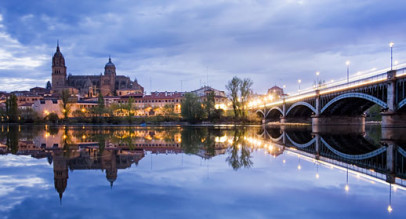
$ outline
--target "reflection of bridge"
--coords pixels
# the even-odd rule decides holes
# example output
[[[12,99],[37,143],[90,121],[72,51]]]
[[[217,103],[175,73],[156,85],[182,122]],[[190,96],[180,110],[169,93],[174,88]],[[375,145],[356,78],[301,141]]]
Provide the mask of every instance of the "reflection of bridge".
[[[406,126],[406,67],[398,70],[373,72],[369,76],[359,79],[355,79],[347,83],[333,83],[307,91],[276,101],[255,101],[250,103],[250,108],[256,110],[263,118],[263,122],[269,121],[292,122],[308,121],[312,120],[312,125],[327,124],[363,124],[365,120],[364,112],[373,105],[379,105],[383,110],[382,114],[383,126],[387,127]]]
[[[269,142],[274,146],[278,147],[278,150],[289,150],[311,158],[329,163],[333,163],[338,166],[381,179],[391,183],[396,183],[406,187],[405,181],[401,180],[406,178],[406,152],[404,148],[392,141],[386,141],[382,139],[383,142],[376,142],[363,135],[366,133],[360,133],[332,134],[316,133],[311,130],[305,130],[301,129],[295,130],[286,130],[278,128],[266,128],[261,131],[260,135],[262,139]]]

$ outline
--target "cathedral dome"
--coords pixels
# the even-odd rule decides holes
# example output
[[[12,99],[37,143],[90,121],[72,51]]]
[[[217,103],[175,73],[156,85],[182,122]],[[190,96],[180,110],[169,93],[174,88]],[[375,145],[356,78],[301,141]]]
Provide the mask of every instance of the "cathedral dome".
[[[109,60],[107,64],[106,62],[105,68],[112,67],[116,68],[115,67],[114,62],[113,64],[110,57],[109,56]]]

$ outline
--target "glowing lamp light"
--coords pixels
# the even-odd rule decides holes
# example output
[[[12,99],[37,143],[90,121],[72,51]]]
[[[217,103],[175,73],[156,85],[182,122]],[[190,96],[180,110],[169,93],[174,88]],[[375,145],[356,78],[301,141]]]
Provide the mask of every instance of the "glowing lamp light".
[[[284,165],[286,162],[286,160],[283,160]]]
[[[301,165],[298,165],[297,168],[299,170],[301,170]]]
[[[345,187],[345,191],[348,192],[349,191],[349,187],[348,183]]]
[[[348,66],[350,65],[350,61],[347,60],[345,64]]]
[[[318,178],[319,180],[319,174],[317,172],[315,176],[317,180]]]
[[[388,205],[387,210],[390,214],[393,210],[391,206],[392,205]]]
[[[394,44],[393,42],[390,42],[389,45],[391,48],[395,45]]]

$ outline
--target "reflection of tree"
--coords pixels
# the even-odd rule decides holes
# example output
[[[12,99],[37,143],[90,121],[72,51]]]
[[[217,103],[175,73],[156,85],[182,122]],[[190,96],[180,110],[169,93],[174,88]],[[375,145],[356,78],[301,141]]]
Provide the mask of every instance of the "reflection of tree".
[[[16,154],[18,151],[18,147],[19,135],[18,126],[13,125],[8,127],[7,138],[7,142],[8,150],[11,151],[12,154]]]
[[[67,127],[64,128],[64,133],[62,137],[63,139],[63,143],[64,157],[68,158],[72,157],[72,152],[73,154],[72,148],[74,144],[73,143],[72,137],[70,133],[69,132],[69,128]]]
[[[215,143],[213,135],[214,134],[210,131],[208,131],[207,136],[204,142],[204,146],[206,151],[207,156],[212,157],[216,155],[215,147]]]
[[[242,167],[248,168],[252,166],[253,164],[250,153],[251,153],[250,149],[248,146],[244,145],[244,141],[245,129],[234,128],[234,140],[232,145],[229,149],[230,156],[226,158],[226,160],[233,169],[236,170],[240,169]]]
[[[197,154],[199,150],[199,147],[203,146],[202,142],[202,139],[207,136],[205,135],[208,133],[203,131],[208,129],[192,128],[186,128],[182,130],[181,137],[182,140],[181,145],[184,152],[184,153],[189,154]]]
[[[49,134],[52,135],[57,135],[59,133],[59,129],[61,129],[57,126],[49,126],[48,131],[49,129]]]
[[[203,128],[184,128],[181,133],[182,145],[181,143],[184,153],[191,154],[198,154],[200,150],[204,150],[204,158],[208,158],[212,157],[216,155],[216,146],[215,137],[218,137],[222,135],[221,131],[215,129]]]

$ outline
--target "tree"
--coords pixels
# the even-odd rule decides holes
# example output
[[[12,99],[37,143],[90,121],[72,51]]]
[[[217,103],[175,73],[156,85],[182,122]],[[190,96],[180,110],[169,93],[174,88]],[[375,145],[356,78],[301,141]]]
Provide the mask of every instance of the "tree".
[[[183,103],[182,101],[181,110],[181,116],[189,122],[194,123],[201,121],[204,116],[204,111],[201,103],[198,96],[196,94],[192,93],[186,93],[185,96]]]
[[[69,113],[70,113],[71,107],[70,101],[69,99],[71,95],[70,94],[69,90],[66,90],[66,89],[62,91],[61,98],[62,104],[61,102],[62,111],[64,118],[65,121],[67,121]]]
[[[58,122],[59,118],[57,114],[55,113],[50,113],[50,114],[46,116],[46,119],[51,122],[55,124],[56,123]]]
[[[231,100],[235,118],[239,118],[240,114],[240,108],[239,97],[238,92],[240,87],[241,81],[237,76],[233,77],[231,81],[230,80],[226,86],[226,89],[230,92],[229,95],[230,100]]]
[[[100,114],[104,113],[105,105],[104,99],[101,93],[99,93],[98,98],[98,103],[97,108]]]
[[[72,112],[73,117],[79,118],[82,119],[86,117],[86,113],[83,111],[79,109],[76,110]]]
[[[93,112],[96,116],[96,119],[94,118],[92,118],[96,120],[95,122],[102,122],[102,116],[104,116],[105,112],[106,112],[104,99],[101,93],[99,93],[98,98],[98,103],[96,107],[94,109],[93,107]]]
[[[206,98],[203,104],[204,105],[204,109],[208,119],[211,120],[212,118],[213,112],[215,109],[215,94],[213,90],[206,95]]]
[[[12,122],[17,122],[19,117],[19,112],[18,108],[17,99],[16,95],[12,94],[11,94],[9,98],[7,99],[6,104],[6,112],[8,119],[8,121],[14,123]]]
[[[164,117],[166,121],[172,120],[171,119],[176,117],[176,115],[174,111],[174,105],[172,104],[167,104],[162,107],[162,114]]]
[[[34,122],[39,121],[39,117],[38,113],[31,108],[26,108],[28,109],[22,109],[19,111],[19,115],[20,115],[22,121],[26,123],[30,123]]]
[[[132,97],[129,97],[127,104],[126,103],[125,108],[128,112],[128,116],[127,119],[130,124],[132,123],[132,118],[134,115],[134,113],[132,111],[134,110],[134,106],[133,105],[134,101]]]
[[[253,84],[252,80],[248,79],[250,78],[246,78],[241,81],[240,86],[241,103],[240,102],[241,110],[241,115],[243,119],[247,119],[247,115],[246,106],[249,98],[252,93],[252,88],[251,88]]]

